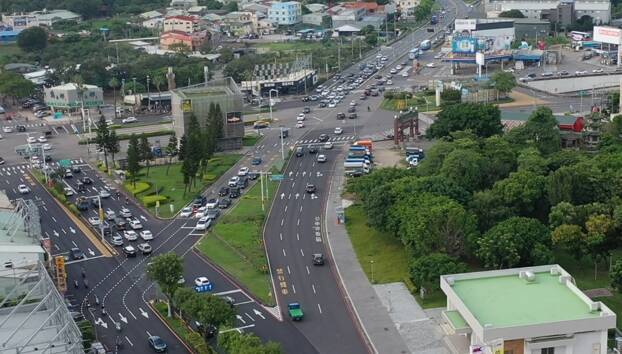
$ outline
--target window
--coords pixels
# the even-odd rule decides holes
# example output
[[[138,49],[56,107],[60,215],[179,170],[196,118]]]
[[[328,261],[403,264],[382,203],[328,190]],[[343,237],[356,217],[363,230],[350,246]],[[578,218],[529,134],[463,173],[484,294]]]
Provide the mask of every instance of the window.
[[[549,347],[547,348],[542,348],[541,350],[541,354],[555,354],[555,348],[553,347]]]

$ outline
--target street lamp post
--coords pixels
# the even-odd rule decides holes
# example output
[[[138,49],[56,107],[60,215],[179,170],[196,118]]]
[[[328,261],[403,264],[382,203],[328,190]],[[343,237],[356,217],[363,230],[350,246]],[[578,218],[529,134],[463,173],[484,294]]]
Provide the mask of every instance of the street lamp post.
[[[136,77],[134,77],[132,78],[133,82],[133,85],[132,92],[134,96],[134,101],[133,112],[135,112],[136,106],[137,97],[136,92]]]
[[[274,89],[270,89],[269,92],[269,105],[270,119],[272,122],[273,118],[273,114],[272,107],[273,103],[272,101],[272,97],[271,95],[273,91],[276,92],[276,96],[278,99],[278,90]]]
[[[281,152],[282,159],[284,162],[284,144],[283,127],[280,127],[280,134]]]

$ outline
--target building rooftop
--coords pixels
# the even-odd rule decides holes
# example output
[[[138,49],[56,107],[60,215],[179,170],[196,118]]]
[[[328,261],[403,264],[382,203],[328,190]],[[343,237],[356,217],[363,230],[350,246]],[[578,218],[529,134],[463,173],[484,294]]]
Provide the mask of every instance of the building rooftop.
[[[50,10],[36,11],[31,14],[38,16],[36,17],[41,21],[52,20],[56,19],[57,20],[63,20],[76,19],[81,18],[79,14],[66,10],[62,10]]]
[[[55,89],[58,90],[73,90],[77,89],[77,85],[74,83],[68,83],[61,85],[50,88],[53,90]],[[83,84],[82,86],[87,89],[95,89],[99,87],[95,85],[86,84]]]
[[[534,281],[529,281],[515,273],[496,276],[485,276],[488,272],[474,273],[484,275],[461,279],[456,276],[451,287],[482,327],[504,327],[521,326],[601,317],[601,312],[597,310],[591,310],[590,304],[586,302],[589,298],[580,296],[564,282],[560,282],[560,274],[551,274],[550,270],[534,271],[535,277]]]
[[[183,99],[199,98],[209,96],[214,96],[237,95],[241,93],[233,79],[229,77],[219,80],[212,80],[208,82],[207,86],[202,84],[181,88],[171,91],[175,94],[179,96]]]

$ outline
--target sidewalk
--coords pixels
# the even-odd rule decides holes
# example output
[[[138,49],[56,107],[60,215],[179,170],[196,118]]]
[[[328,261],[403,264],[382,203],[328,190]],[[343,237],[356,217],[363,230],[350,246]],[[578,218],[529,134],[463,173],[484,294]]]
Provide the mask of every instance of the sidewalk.
[[[343,206],[341,196],[345,180],[343,168],[343,164],[336,162],[325,214],[326,237],[331,251],[333,260],[340,278],[340,282],[346,293],[346,299],[352,307],[359,323],[363,330],[375,353],[409,353],[410,351],[366,276],[361,268],[349,238],[344,224],[338,224],[335,208]],[[341,153],[337,158],[342,157]]]

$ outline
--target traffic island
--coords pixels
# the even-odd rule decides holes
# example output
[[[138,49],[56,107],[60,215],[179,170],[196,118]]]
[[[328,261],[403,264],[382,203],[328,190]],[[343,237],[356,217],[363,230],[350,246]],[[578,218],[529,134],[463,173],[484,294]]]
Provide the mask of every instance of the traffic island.
[[[265,305],[274,306],[275,302],[273,295],[266,255],[263,243],[262,233],[264,224],[272,203],[273,196],[278,187],[278,181],[268,181],[267,196],[264,200],[264,207],[262,211],[261,190],[261,184],[258,182],[243,195],[235,207],[217,223],[214,227],[196,246],[199,252],[230,275],[240,285],[246,289]]]
[[[173,317],[167,317],[168,313],[167,303],[161,302],[150,303],[149,304],[162,322],[166,324],[166,325],[186,347],[188,351],[197,354],[213,354],[215,353],[207,344],[200,334],[194,331],[187,326],[185,322],[173,314]]]

